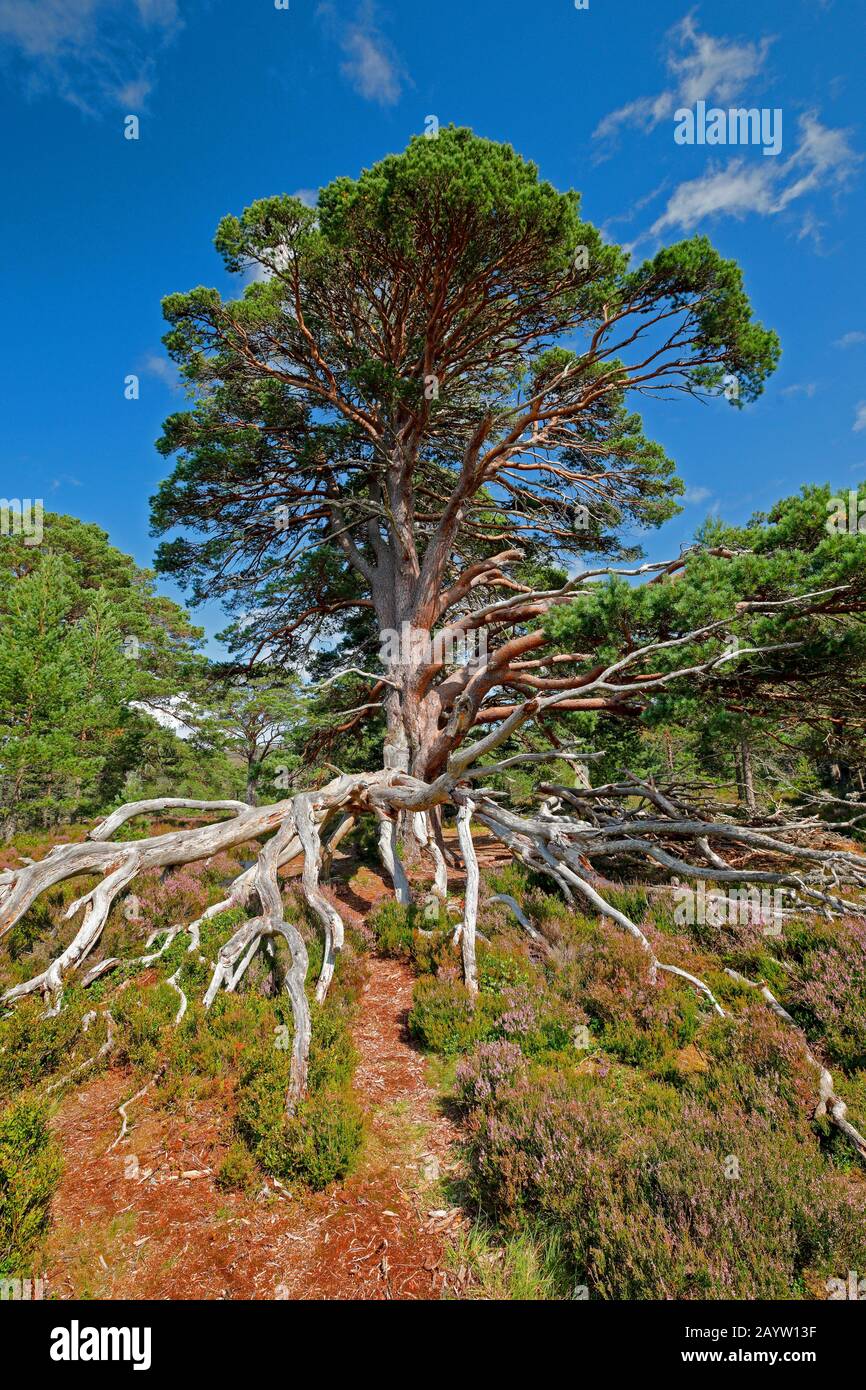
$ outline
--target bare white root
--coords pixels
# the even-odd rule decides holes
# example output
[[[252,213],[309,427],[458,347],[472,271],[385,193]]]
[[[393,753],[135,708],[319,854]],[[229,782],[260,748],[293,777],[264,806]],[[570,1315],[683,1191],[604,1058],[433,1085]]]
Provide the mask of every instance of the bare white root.
[[[592,903],[603,916],[609,917],[638,941],[648,957],[651,982],[655,980],[660,969],[685,979],[706,997],[718,1015],[724,1017],[724,1011],[705,982],[679,967],[666,964],[658,959],[647,937],[635,923],[607,900],[568,862],[576,857],[556,836],[555,827],[552,835],[545,839],[545,832],[551,830],[548,820],[525,821],[497,807],[488,808],[483,820],[497,836],[501,836],[498,816],[508,817],[508,824],[502,827],[506,831],[505,843],[514,836],[513,826],[516,821],[519,830],[533,842],[536,853],[556,880],[563,879]]]
[[[333,859],[336,850],[342,841],[352,830],[356,823],[356,817],[350,813],[344,817],[340,824],[323,849],[320,875],[322,882],[328,882],[331,876]]]
[[[471,767],[521,724],[524,714],[454,756],[447,772],[428,784],[393,767],[371,774],[341,774],[321,788],[263,808],[236,802],[195,802],[179,799],[132,803],[107,816],[84,843],[56,845],[42,860],[0,873],[0,937],[19,921],[40,894],[66,879],[94,875],[99,881],[70,906],[66,917],[84,914],[71,942],[38,976],[5,992],[7,1004],[39,991],[52,1013],[60,1009],[65,976],[85,965],[100,938],[112,904],[139,872],[203,860],[250,839],[263,842],[256,863],[236,877],[226,898],[189,925],[190,952],[198,952],[201,925],[222,912],[258,900],[259,914],[243,922],[219,950],[203,1002],[210,1007],[220,990],[237,990],[257,953],[282,936],[292,961],[284,979],[293,1014],[294,1036],[287,1107],[291,1112],[305,1092],[310,1035],[310,1012],[305,986],[309,958],[301,932],[285,918],[277,870],[302,854],[302,892],[325,934],[324,961],[316,988],[317,1000],[325,998],[344,937],[343,919],[320,888],[337,844],[362,814],[378,820],[380,852],[398,901],[407,906],[412,897],[397,845],[398,823],[408,823],[434,867],[434,897],[447,902],[447,866],[433,823],[445,802],[457,807],[457,840],[466,871],[465,911],[454,937],[460,942],[467,988],[478,991],[476,952],[480,874],[471,823],[483,823],[527,868],[549,875],[570,904],[581,897],[639,942],[654,980],[661,971],[676,975],[701,993],[720,1016],[723,1010],[704,980],[657,958],[647,935],[602,893],[604,864],[650,862],[678,874],[723,882],[775,883],[792,887],[801,903],[819,904],[828,914],[861,909],[839,889],[866,887],[866,857],[832,840],[832,832],[811,816],[784,824],[778,814],[753,827],[726,819],[724,808],[703,809],[626,773],[622,782],[597,788],[542,786],[544,806],[534,817],[517,816],[474,780],[507,768],[525,755],[484,767]],[[122,844],[110,844],[108,837],[134,815],[180,808],[231,813],[228,818]],[[119,965],[147,965],[164,955],[183,928],[174,925],[157,947],[133,961],[103,960],[81,973],[85,985]],[[855,1144],[860,1141],[822,1069],[822,1100],[831,1119]],[[510,895],[498,895],[534,942],[544,946],[544,939]],[[189,1006],[177,969],[167,982],[180,998],[175,1023],[181,1022]],[[336,818],[339,826],[329,841],[322,840],[328,824]],[[763,867],[769,858],[785,861],[771,869]],[[748,857],[758,855],[763,862],[753,870]]]
[[[161,1074],[158,1072],[142,1087],[136,1093],[121,1104],[117,1108],[122,1120],[121,1128],[117,1136],[106,1151],[107,1154],[112,1152],[124,1139],[128,1131],[129,1123],[128,1108],[145,1095]]]
[[[548,946],[545,938],[532,923],[512,895],[506,894],[494,894],[487,901],[491,903],[501,902],[508,907],[519,924],[537,945]]]
[[[46,970],[30,980],[10,988],[3,996],[3,1002],[9,1002],[39,990],[49,1004],[48,1014],[57,1014],[61,1004],[64,972],[79,966],[94,948],[99,940],[113,900],[117,893],[127,886],[138,870],[134,855],[127,855],[103,880],[96,888],[72,903],[65,914],[67,920],[84,907],[83,922],[71,942]]]
[[[447,866],[444,855],[434,835],[429,812],[416,812],[413,816],[413,826],[416,839],[431,859],[434,867],[434,876],[433,891],[443,904],[447,902],[448,886]]]
[[[396,899],[403,907],[411,904],[411,891],[399,851],[398,842],[398,824],[396,819],[380,813],[378,843],[381,860],[393,884]]]
[[[316,1000],[320,1003],[324,1001],[334,973],[337,953],[344,947],[344,926],[341,916],[321,891],[319,881],[322,850],[320,837],[313,814],[313,794],[302,794],[294,799],[294,813],[296,831],[304,852],[304,862],[302,874],[302,890],[306,901],[323,925],[325,941],[323,961],[316,989]]]
[[[861,1160],[866,1161],[866,1140],[847,1118],[847,1105],[836,1095],[831,1073],[814,1055],[807,1044],[803,1049],[806,1060],[819,1074],[819,1101],[814,1113],[815,1118],[826,1116],[835,1127],[848,1138]],[[792,1028],[801,1031],[793,1018],[766,985],[749,979],[731,968],[726,968],[726,974],[742,985],[759,990],[765,1001],[776,1015]]]
[[[464,981],[468,990],[474,994],[478,993],[476,953],[476,935],[480,879],[478,861],[472,837],[471,823],[474,806],[473,801],[467,797],[458,808],[457,821],[458,842],[466,868],[465,900],[461,939]]]
[[[106,1024],[106,1038],[94,1055],[79,1064],[70,1072],[46,1086],[43,1093],[47,1095],[67,1084],[81,1075],[81,1073],[95,1066],[101,1059],[109,1054],[114,1044],[115,1030],[114,1020],[109,1010],[104,1010],[103,1014]],[[82,1018],[82,1031],[87,1032],[92,1023],[97,1019],[96,1011],[91,1011]]]
[[[205,801],[180,798],[162,798],[129,803],[117,809],[91,829],[87,838],[93,841],[107,841],[120,826],[130,819],[143,814],[155,814],[162,811],[181,808],[207,811],[222,810],[236,812],[248,810],[249,804],[233,800],[217,801]]]
[[[101,881],[69,906],[67,918],[83,910],[83,920],[69,945],[37,976],[6,991],[2,999],[9,1004],[37,991],[43,994],[52,1013],[60,1009],[65,975],[81,966],[97,945],[114,900],[141,871],[204,860],[229,847],[274,833],[263,846],[256,864],[236,877],[227,900],[210,908],[189,926],[190,951],[198,951],[201,923],[257,895],[261,914],[243,923],[219,952],[203,1002],[209,1008],[220,989],[235,990],[260,944],[280,935],[288,945],[291,962],[284,981],[292,1006],[294,1033],[288,1107],[291,1111],[305,1092],[310,1038],[310,1013],[305,990],[309,954],[298,928],[284,919],[278,876],[279,866],[304,853],[303,889],[306,899],[327,931],[325,962],[316,997],[324,998],[343,939],[343,920],[320,891],[321,827],[333,815],[344,812],[344,826],[359,813],[374,814],[392,827],[397,814],[424,811],[446,799],[451,785],[447,778],[428,785],[392,769],[377,773],[339,776],[318,791],[262,808],[231,802],[194,803],[180,799],[132,803],[107,816],[85,843],[56,845],[43,859],[0,874],[0,937],[10,930],[42,892],[65,880],[83,875],[101,875]],[[106,838],[133,815],[170,809],[177,806],[236,812],[228,820],[153,836],[119,846],[108,843]],[[157,950],[130,961],[104,959],[82,976],[85,985],[120,965],[147,965],[167,952],[181,928],[172,927]],[[180,997],[175,1023],[182,1021],[189,1003],[180,983],[180,967],[167,981]],[[409,902],[408,884],[394,844],[393,873],[403,900]]]

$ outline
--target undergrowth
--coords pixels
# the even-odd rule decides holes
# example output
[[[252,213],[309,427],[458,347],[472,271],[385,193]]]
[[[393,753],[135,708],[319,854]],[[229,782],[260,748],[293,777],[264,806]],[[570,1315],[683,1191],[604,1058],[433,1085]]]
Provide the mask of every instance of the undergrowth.
[[[569,908],[536,877],[513,865],[487,878],[489,890],[514,895],[548,942],[546,953],[532,946],[503,905],[487,903],[479,921],[479,995],[473,1000],[462,984],[459,953],[444,925],[425,932],[416,915],[389,902],[372,916],[379,945],[411,961],[418,975],[409,1025],[415,1039],[438,1058],[465,1126],[466,1175],[454,1194],[479,1217],[452,1253],[458,1267],[471,1273],[468,1296],[520,1298],[691,1299],[794,1299],[826,1297],[827,1280],[866,1263],[866,1183],[849,1146],[824,1122],[814,1121],[818,1077],[805,1058],[806,1041],[830,1062],[854,1123],[864,1128],[866,1105],[862,1020],[866,1015],[866,936],[861,922],[787,921],[780,937],[752,928],[676,927],[671,900],[632,886],[609,892],[609,900],[641,925],[661,957],[707,980],[728,1015],[721,1020],[689,984],[667,974],[651,985],[641,945],[609,921]],[[756,992],[725,975],[726,965],[769,984],[805,1032],[778,1020]]]

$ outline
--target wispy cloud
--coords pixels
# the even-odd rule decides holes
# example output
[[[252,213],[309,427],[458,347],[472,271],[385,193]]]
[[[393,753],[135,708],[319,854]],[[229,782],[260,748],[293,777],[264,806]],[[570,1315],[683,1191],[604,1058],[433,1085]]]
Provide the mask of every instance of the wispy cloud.
[[[153,86],[153,43],[165,41],[180,27],[177,0],[137,0],[128,4],[113,0],[0,0],[0,50],[12,55],[28,90],[34,94],[52,92],[91,115],[108,106],[140,108]]]
[[[866,429],[866,400],[857,403],[855,414],[855,421],[852,427],[853,432],[860,432]]]
[[[814,382],[807,382],[805,383],[795,383],[783,388],[780,394],[784,397],[790,397],[803,396],[810,400],[815,395],[818,385]]]
[[[182,382],[177,367],[172,361],[156,352],[148,352],[141,361],[140,372],[144,375],[152,377],[160,381],[171,390],[176,392],[181,390]]]
[[[597,141],[612,141],[623,126],[633,126],[648,132],[671,115],[678,106],[691,106],[699,99],[721,103],[731,101],[743,91],[747,83],[762,71],[772,41],[769,37],[756,42],[717,38],[699,31],[692,11],[667,33],[666,65],[671,78],[670,85],[655,95],[638,98],[607,114],[592,133]]]
[[[843,350],[859,344],[866,341],[866,333],[860,330],[852,330],[844,334],[834,342],[834,346]]]
[[[649,235],[654,237],[674,227],[688,232],[709,219],[723,215],[741,219],[750,214],[769,216],[782,212],[797,200],[817,190],[846,184],[861,157],[850,146],[847,130],[829,128],[821,123],[815,112],[807,112],[799,118],[797,147],[787,161],[763,160],[759,163],[748,163],[739,157],[722,166],[714,166],[698,178],[680,184],[671,195],[666,207],[650,228]]]
[[[340,68],[343,75],[363,98],[385,106],[395,105],[400,98],[406,78],[405,72],[392,46],[382,33],[377,21],[374,5],[367,0],[358,7],[354,20],[347,21],[338,15],[333,4],[327,2],[320,5],[316,14],[325,22],[328,32],[339,44],[345,56]]]
[[[696,505],[706,501],[713,495],[710,489],[702,486],[686,487],[683,497],[685,503],[691,505]]]

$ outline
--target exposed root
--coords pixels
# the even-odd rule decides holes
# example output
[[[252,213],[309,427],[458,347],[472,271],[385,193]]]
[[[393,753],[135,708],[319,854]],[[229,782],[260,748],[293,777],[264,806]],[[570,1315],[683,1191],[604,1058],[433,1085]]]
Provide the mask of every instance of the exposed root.
[[[531,922],[513,896],[506,894],[494,894],[487,901],[491,903],[500,902],[509,908],[519,924],[536,944],[547,947],[548,943],[544,937]]]
[[[221,810],[237,812],[250,809],[247,803],[232,800],[220,801],[205,801],[180,798],[162,798],[126,804],[110,814],[101,821],[89,832],[88,839],[95,841],[108,841],[116,830],[128,820],[142,814],[154,814],[171,809],[182,808],[208,811]]]
[[[114,1020],[109,1010],[104,1010],[103,1015],[106,1022],[106,1038],[95,1054],[78,1065],[63,1077],[52,1082],[44,1088],[44,1094],[47,1095],[67,1084],[95,1065],[110,1052],[114,1044],[115,1030]],[[96,1011],[92,1011],[82,1018],[82,1031],[87,1032],[91,1023],[97,1019]]]
[[[349,814],[344,817],[337,829],[327,842],[323,850],[320,877],[323,882],[329,882],[331,875],[333,857],[340,843],[352,830],[356,823],[356,815]]]
[[[294,1037],[287,1108],[291,1111],[305,1091],[311,1017],[305,989],[308,958],[301,932],[284,918],[278,873],[280,866],[303,853],[302,890],[325,935],[325,953],[315,997],[324,999],[344,937],[343,918],[320,889],[336,847],[360,815],[373,814],[378,819],[380,852],[400,904],[410,904],[410,888],[397,846],[398,822],[407,822],[434,867],[434,898],[447,902],[447,861],[439,825],[439,807],[448,801],[457,807],[458,844],[466,870],[465,913],[454,934],[460,942],[467,988],[477,991],[476,937],[480,875],[470,826],[473,818],[484,824],[527,868],[550,875],[569,904],[582,897],[635,938],[648,956],[652,980],[662,970],[688,981],[722,1017],[724,1012],[704,980],[658,959],[645,933],[598,890],[606,864],[651,862],[683,876],[725,882],[772,883],[791,888],[800,903],[818,904],[828,913],[862,910],[841,888],[866,889],[866,857],[839,844],[826,848],[834,833],[812,816],[784,824],[779,814],[754,827],[726,819],[725,807],[706,809],[632,776],[605,787],[543,785],[543,811],[530,819],[516,815],[473,781],[540,754],[520,755],[486,767],[470,766],[501,743],[510,730],[506,724],[452,757],[447,772],[428,784],[392,768],[369,774],[341,774],[321,788],[269,806],[251,808],[240,802],[195,802],[178,798],[128,804],[102,820],[84,843],[56,845],[42,860],[0,872],[0,937],[14,925],[42,892],[69,878],[95,874],[101,880],[68,908],[67,918],[82,910],[82,922],[69,945],[37,977],[7,989],[1,1000],[7,1004],[39,991],[53,1014],[60,1009],[65,976],[83,966],[98,943],[113,902],[140,872],[199,861],[249,840],[265,840],[256,863],[236,877],[226,898],[189,925],[190,952],[199,952],[200,926],[220,913],[258,899],[260,914],[243,922],[219,951],[203,1001],[209,1008],[220,990],[237,990],[258,950],[282,935],[292,960],[284,981],[293,1007]],[[109,843],[109,836],[134,815],[180,808],[232,813],[228,818],[119,845]],[[183,927],[173,926],[157,948],[131,961],[104,959],[81,974],[85,986],[117,966],[147,965],[164,956]],[[855,1143],[859,1141],[828,1081],[821,1084],[826,1113]],[[547,944],[510,896],[498,894],[536,945]],[[177,969],[167,982],[179,995],[178,1024],[189,1006]],[[323,850],[323,832],[334,817],[339,826]],[[765,869],[766,860],[785,860],[778,868]]]
[[[416,839],[429,856],[434,866],[434,878],[433,891],[443,904],[447,902],[448,886],[447,866],[443,852],[436,839],[429,812],[416,812],[413,817],[413,826]]]
[[[466,868],[465,902],[461,936],[461,943],[464,977],[467,989],[474,994],[478,993],[476,954],[476,933],[480,879],[478,861],[472,837],[471,820],[475,804],[467,797],[458,808],[457,823],[458,840]]]
[[[167,979],[166,983],[177,992],[181,1001],[176,1015],[173,1021],[173,1025],[177,1027],[184,1017],[188,1007],[188,1000],[186,995],[178,982],[178,977],[182,968],[183,967],[179,967],[172,976]]]
[[[319,877],[322,851],[320,837],[313,815],[313,795],[303,793],[294,800],[294,815],[296,831],[304,852],[304,865],[302,873],[302,889],[305,899],[322,923],[325,936],[325,947],[322,966],[316,989],[316,1000],[320,1003],[324,1001],[334,972],[336,956],[344,945],[344,926],[341,916],[320,890]]]
[[[129,1125],[128,1108],[145,1095],[154,1084],[158,1082],[165,1070],[165,1064],[162,1064],[146,1084],[124,1102],[117,1107],[122,1120],[121,1128],[117,1136],[106,1151],[107,1154],[112,1152],[121,1142],[127,1134]]]
[[[234,988],[264,939],[279,934],[288,942],[292,964],[286,976],[286,987],[292,1006],[294,1030],[290,1083],[286,1108],[291,1112],[305,1091],[311,1029],[310,1011],[304,986],[308,967],[308,957],[305,944],[297,928],[284,920],[277,870],[281,855],[296,835],[293,815],[289,814],[277,833],[265,846],[255,867],[254,885],[262,908],[262,915],[246,921],[220,950],[204,1002],[208,1009],[222,986]]]
[[[649,959],[651,981],[655,981],[659,969],[675,974],[687,980],[706,997],[718,1015],[724,1017],[724,1011],[705,982],[678,967],[661,962],[656,956],[647,937],[631,919],[601,896],[566,860],[575,859],[575,855],[554,836],[546,843],[543,834],[537,832],[539,827],[547,827],[544,821],[524,822],[522,827],[534,841],[536,852],[555,879],[562,878],[591,902],[600,913],[611,918],[639,942]],[[493,808],[483,819],[496,835],[500,836],[500,827],[496,818],[499,808]],[[520,819],[508,813],[507,813],[512,821]]]
[[[819,1072],[819,1102],[814,1113],[815,1118],[826,1116],[835,1127],[849,1139],[862,1161],[866,1162],[866,1139],[847,1119],[847,1105],[835,1094],[832,1075],[805,1045],[805,1056],[808,1063]],[[731,968],[726,968],[726,974],[739,983],[758,990],[774,1013],[791,1027],[801,1031],[793,1018],[775,997],[766,985],[749,979]]]
[[[408,906],[411,902],[411,892],[398,847],[398,824],[396,818],[392,819],[382,812],[378,812],[379,832],[378,840],[380,856],[384,867],[392,881],[396,899],[401,905]]]
[[[115,895],[127,886],[138,870],[135,857],[127,854],[118,866],[108,873],[100,884],[83,897],[73,902],[64,915],[67,920],[84,906],[84,917],[81,926],[70,944],[51,964],[46,970],[28,981],[12,987],[3,994],[3,1002],[9,1002],[34,992],[40,992],[49,1004],[47,1012],[51,1015],[58,1013],[61,1005],[64,972],[80,965],[97,944]]]

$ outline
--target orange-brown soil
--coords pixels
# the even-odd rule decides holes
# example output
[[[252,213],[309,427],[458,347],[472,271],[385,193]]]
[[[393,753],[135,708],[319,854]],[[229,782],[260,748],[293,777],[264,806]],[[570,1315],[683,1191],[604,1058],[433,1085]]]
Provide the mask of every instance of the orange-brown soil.
[[[368,1140],[356,1174],[317,1195],[263,1178],[261,1189],[249,1195],[219,1190],[214,1178],[230,1142],[226,1095],[197,1102],[186,1118],[158,1109],[148,1093],[129,1107],[129,1133],[109,1152],[122,1124],[117,1109],[138,1087],[132,1074],[112,1068],[66,1096],[54,1123],[66,1157],[64,1174],[54,1200],[46,1269],[49,1297],[112,1299],[335,1299],[438,1298],[453,1285],[446,1257],[447,1237],[463,1219],[460,1210],[444,1207],[438,1180],[456,1165],[455,1131],[426,1075],[427,1064],[405,1033],[414,980],[408,965],[371,956],[356,1021],[355,1038],[359,1059],[354,1086],[367,1117]],[[368,906],[387,890],[378,875],[363,870],[334,892],[347,919],[359,922]]]

